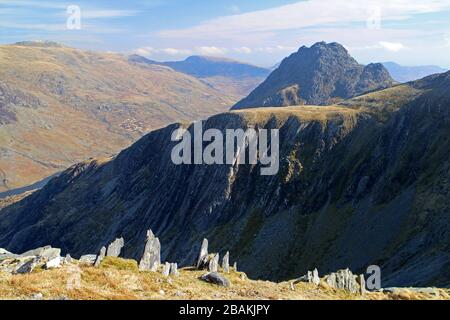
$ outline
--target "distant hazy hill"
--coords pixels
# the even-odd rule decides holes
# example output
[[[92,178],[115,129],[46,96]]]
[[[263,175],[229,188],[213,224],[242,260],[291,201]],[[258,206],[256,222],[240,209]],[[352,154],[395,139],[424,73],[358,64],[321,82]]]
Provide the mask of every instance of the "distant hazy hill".
[[[15,45],[0,45],[0,193],[36,182],[75,163],[91,157],[105,156],[115,153],[151,130],[175,122],[202,118],[225,110],[233,104],[232,100],[195,78],[158,65],[143,65],[129,62],[126,57],[114,54],[87,52],[65,47],[54,42],[22,42]]]
[[[362,93],[391,86],[394,82],[385,68],[380,64],[370,64],[366,66],[358,64],[356,60],[351,57],[343,46],[337,43],[330,43],[320,42],[309,48],[304,46],[295,53],[284,59],[278,68],[271,73],[269,77],[248,96],[235,105],[233,109],[257,107],[299,105],[304,104],[325,105],[342,99],[349,98]]]
[[[427,66],[403,66],[393,62],[383,62],[383,64],[389,72],[395,81],[402,82],[402,83],[416,80],[433,74],[442,73],[446,71],[446,70],[440,67],[431,65]]]
[[[280,136],[280,171],[274,176],[260,176],[261,165],[175,165],[170,158],[175,142],[169,141],[173,131],[181,126],[193,128],[187,124],[176,124],[151,132],[113,159],[89,161],[74,166],[49,182],[47,186],[19,202],[0,211],[0,246],[12,252],[21,252],[44,245],[59,247],[76,257],[87,252],[95,253],[117,236],[125,239],[124,256],[138,258],[142,255],[147,230],[151,228],[162,242],[162,261],[176,261],[190,266],[197,257],[200,244],[204,237],[209,238],[211,250],[229,251],[241,270],[253,277],[280,280],[292,279],[316,267],[322,275],[346,267],[361,274],[369,265],[378,264],[382,269],[382,286],[447,286],[450,282],[450,90],[450,73],[444,74],[362,95],[333,106],[301,106],[282,108],[256,108],[231,112],[210,117],[204,127],[222,130],[242,128],[278,128]]]
[[[201,56],[192,56],[183,61],[165,62],[165,64],[178,71],[190,74],[197,77],[204,78],[220,76],[236,78],[245,77],[266,77],[270,71],[267,69],[236,61],[229,59],[215,57]]]
[[[183,61],[163,62],[159,63],[137,55],[132,55],[130,59],[137,62],[152,64],[160,64],[168,66],[174,70],[188,74],[200,79],[204,82],[221,92],[227,96],[232,96],[236,102],[247,95],[263,81],[269,75],[270,70],[234,60],[223,58],[203,56],[192,56]]]

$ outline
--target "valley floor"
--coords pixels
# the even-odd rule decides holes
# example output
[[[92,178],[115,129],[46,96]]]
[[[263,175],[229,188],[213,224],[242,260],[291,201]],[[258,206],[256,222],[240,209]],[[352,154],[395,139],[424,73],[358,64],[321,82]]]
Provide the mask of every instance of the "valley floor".
[[[450,299],[450,289],[431,289],[421,292],[411,289],[402,289],[392,293],[371,292],[364,295],[347,293],[347,291],[330,288],[323,280],[317,288],[314,284],[306,283],[299,283],[294,285],[289,282],[276,283],[265,281],[257,281],[248,279],[245,273],[232,271],[224,275],[231,281],[231,286],[227,288],[204,282],[198,278],[206,272],[185,268],[180,270],[180,276],[164,277],[161,273],[151,272],[139,272],[136,261],[117,258],[106,258],[98,268],[90,266],[65,265],[58,269],[48,270],[39,269],[30,274],[14,275],[0,272],[0,299],[26,300],[30,299],[103,300],[129,299],[136,300],[163,300],[167,299],[198,300],[237,300],[241,299],[252,300],[285,300],[333,300],[337,299],[348,300],[420,299]]]

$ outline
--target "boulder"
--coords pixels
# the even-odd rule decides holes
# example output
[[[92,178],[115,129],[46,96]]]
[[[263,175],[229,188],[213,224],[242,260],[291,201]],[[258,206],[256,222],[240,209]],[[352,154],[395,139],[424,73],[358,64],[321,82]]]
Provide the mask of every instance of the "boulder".
[[[178,266],[177,263],[171,263],[170,266],[170,275],[177,276],[179,276]]]
[[[106,256],[111,257],[119,257],[122,249],[124,245],[124,239],[122,238],[118,238],[111,243],[109,245],[106,252]]]
[[[202,243],[198,257],[197,262],[197,269],[205,269],[208,265],[208,240],[205,238]]]
[[[219,267],[219,254],[217,253],[210,256],[209,255],[208,267],[208,271],[211,272],[217,272]]]
[[[201,280],[211,283],[221,286],[228,287],[230,287],[231,284],[230,281],[223,276],[216,272],[212,272],[205,274],[200,277]]]
[[[46,247],[41,247],[36,249],[30,250],[24,253],[20,254],[20,257],[24,257],[37,256],[43,258],[47,261],[53,260],[54,258],[59,257],[60,257],[61,253],[61,249],[57,248],[53,248],[50,246],[44,246]]]
[[[11,254],[12,254],[12,253],[2,248],[0,248],[0,257],[2,255]]]
[[[14,259],[18,257],[17,255],[10,252],[2,248],[0,248],[0,261],[1,261],[9,259]]]
[[[18,264],[13,272],[13,274],[22,274],[31,273],[37,265],[40,259],[37,257],[33,257],[29,259],[26,259]]]
[[[222,260],[222,268],[224,272],[229,273],[230,269],[229,262],[229,252],[227,251]]]
[[[102,261],[105,257],[106,253],[106,248],[104,247],[102,247],[100,251],[98,256],[96,258],[94,265],[95,267],[99,267]]]
[[[320,283],[320,279],[317,268],[312,271],[308,271],[307,274],[295,280],[294,279],[294,284],[297,283],[301,282],[314,283],[317,287]]]
[[[147,233],[146,243],[142,257],[139,263],[139,270],[144,271],[153,271],[155,272],[161,263],[160,253],[161,247],[159,239],[155,236],[151,230],[148,230]]]
[[[51,269],[60,268],[61,266],[61,257],[59,256],[50,260],[45,264],[45,268],[47,269]]]
[[[357,280],[358,280],[358,283],[360,287],[360,293],[361,295],[365,295],[366,291],[366,284],[365,279],[363,274],[360,274]]]
[[[90,265],[94,265],[95,262],[97,258],[97,255],[93,254],[89,254],[81,256],[79,260],[80,264]]]
[[[73,263],[73,260],[71,256],[69,255],[71,254],[67,254],[64,259],[63,263],[65,264],[69,264]]]
[[[320,283],[320,279],[319,274],[317,269],[316,267],[313,271],[312,283],[313,282],[317,287]]]
[[[166,277],[168,277],[170,273],[171,268],[171,264],[167,262],[166,262],[164,266],[163,265],[162,275]]]
[[[352,293],[356,293],[360,290],[360,286],[357,281],[357,276],[352,273],[348,268],[344,270],[340,270],[325,277],[325,280],[329,286],[339,289],[343,289],[348,291]]]

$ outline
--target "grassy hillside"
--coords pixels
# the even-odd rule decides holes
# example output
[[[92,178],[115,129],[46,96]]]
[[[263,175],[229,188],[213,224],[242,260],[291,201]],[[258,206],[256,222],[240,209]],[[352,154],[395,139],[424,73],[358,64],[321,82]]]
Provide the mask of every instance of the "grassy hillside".
[[[232,282],[230,287],[226,288],[203,282],[198,278],[206,272],[185,268],[180,271],[180,277],[164,277],[161,273],[145,272],[139,272],[135,261],[116,258],[106,258],[99,268],[81,266],[79,270],[80,278],[80,287],[67,288],[68,281],[73,273],[73,265],[66,265],[60,269],[50,270],[39,270],[27,275],[11,275],[4,273],[0,273],[0,299],[32,299],[38,294],[42,294],[42,299],[101,300],[127,299],[140,300],[159,300],[163,299],[178,300],[230,300],[262,300],[374,300],[397,299],[407,300],[418,299],[450,299],[450,291],[436,288],[437,295],[430,293],[419,293],[406,289],[398,293],[384,293],[376,292],[363,295],[350,293],[344,290],[331,288],[323,280],[317,288],[314,284],[302,283],[291,285],[290,281],[278,283],[248,279],[244,273],[231,270],[229,274],[224,275]]]
[[[195,120],[226,110],[231,104],[232,100],[195,78],[161,66],[142,66],[130,63],[127,58],[117,54],[88,52],[51,44],[44,46],[32,42],[15,45],[0,45],[0,192],[30,184],[49,176],[75,163],[91,157],[103,157],[116,153],[149,131],[176,121]]]

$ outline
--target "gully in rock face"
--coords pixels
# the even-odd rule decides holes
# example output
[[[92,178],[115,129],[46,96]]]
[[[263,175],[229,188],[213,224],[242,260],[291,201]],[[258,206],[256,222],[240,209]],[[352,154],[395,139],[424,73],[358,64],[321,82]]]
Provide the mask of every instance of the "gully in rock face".
[[[265,167],[261,167],[261,175],[274,175],[278,173],[279,167],[279,129],[260,129],[248,128],[247,130],[239,129],[226,129],[225,136],[223,132],[217,129],[210,128],[203,133],[203,126],[202,121],[193,123],[193,133],[194,137],[193,142],[191,132],[184,128],[180,128],[172,132],[171,141],[181,141],[172,148],[171,156],[172,162],[177,165],[186,164],[226,164],[230,165],[249,164],[255,165],[259,163]],[[203,142],[211,142],[206,146],[203,150]],[[270,141],[268,141],[268,131],[270,131]],[[246,156],[248,152],[248,163]],[[225,153],[224,150],[224,140],[225,142]]]

